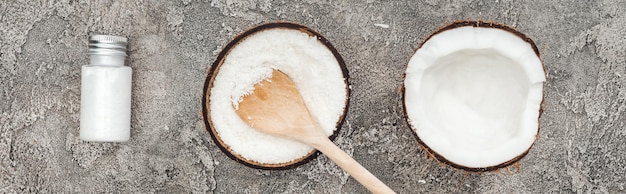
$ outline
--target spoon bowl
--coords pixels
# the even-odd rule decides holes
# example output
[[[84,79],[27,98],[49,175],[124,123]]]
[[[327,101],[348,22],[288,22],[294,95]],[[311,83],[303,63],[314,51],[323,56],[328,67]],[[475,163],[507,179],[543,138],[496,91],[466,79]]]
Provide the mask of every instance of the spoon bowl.
[[[307,108],[297,87],[293,81],[285,74],[277,70],[273,70],[271,77],[256,84],[252,93],[243,97],[242,101],[238,105],[236,112],[242,120],[253,128],[261,132],[281,137],[291,138],[316,148],[327,156],[347,172],[360,183],[373,193],[394,193],[391,189],[328,139]]]

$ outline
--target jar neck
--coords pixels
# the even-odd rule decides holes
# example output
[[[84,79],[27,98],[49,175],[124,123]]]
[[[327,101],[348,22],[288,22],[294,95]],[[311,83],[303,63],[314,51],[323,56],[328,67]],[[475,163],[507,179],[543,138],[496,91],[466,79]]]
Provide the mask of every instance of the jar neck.
[[[90,65],[97,66],[124,66],[125,64],[125,58],[127,58],[123,55],[103,55],[94,54],[90,55]]]

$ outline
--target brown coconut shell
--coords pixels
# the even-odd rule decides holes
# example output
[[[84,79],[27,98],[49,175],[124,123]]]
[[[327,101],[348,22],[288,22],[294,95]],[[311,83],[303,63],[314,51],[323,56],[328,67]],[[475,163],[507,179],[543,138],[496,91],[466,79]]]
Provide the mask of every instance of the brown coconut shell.
[[[404,83],[402,87],[403,102],[403,106],[405,121],[410,128],[418,143],[427,153],[427,154],[440,162],[447,164],[455,168],[473,172],[482,172],[499,170],[500,169],[516,163],[522,158],[528,154],[534,143],[523,153],[515,157],[510,160],[500,164],[492,166],[480,168],[473,168],[464,166],[450,161],[433,150],[420,139],[415,130],[415,127],[410,124],[405,100],[406,92]],[[475,28],[493,28],[503,30],[511,33],[517,36],[526,42],[529,43],[532,48],[539,59],[541,59],[539,51],[533,40],[524,34],[511,27],[499,23],[479,21],[456,21],[439,29],[427,37],[415,50],[412,56],[432,37],[442,32],[453,29],[462,27],[471,26]],[[539,111],[539,117],[541,117],[543,110],[543,96]],[[545,67],[542,62],[542,66],[545,73]],[[538,132],[535,142],[539,135]],[[404,76],[406,78],[406,71]]]
[[[268,164],[246,159],[239,154],[230,149],[228,145],[224,143],[214,127],[210,114],[210,100],[211,90],[215,78],[226,57],[232,49],[249,36],[262,31],[280,28],[300,31],[316,37],[324,45],[329,49],[337,61],[341,69],[346,87],[346,100],[343,113],[336,124],[336,129],[329,139],[332,140],[337,136],[342,125],[348,110],[350,93],[349,87],[349,76],[347,68],[343,59],[339,53],[331,43],[318,32],[308,27],[299,24],[287,22],[274,22],[260,25],[247,30],[238,35],[223,48],[210,68],[204,85],[202,103],[202,114],[206,130],[208,131],[215,144],[229,157],[234,160],[249,167],[260,169],[290,169],[296,167],[316,158],[321,152],[314,150],[302,157],[289,162],[284,163]]]

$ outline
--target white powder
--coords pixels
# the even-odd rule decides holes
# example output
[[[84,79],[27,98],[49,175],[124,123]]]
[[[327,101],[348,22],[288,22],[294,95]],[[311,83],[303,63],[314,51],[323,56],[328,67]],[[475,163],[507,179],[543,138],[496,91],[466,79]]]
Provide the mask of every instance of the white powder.
[[[214,127],[222,141],[234,152],[249,160],[267,164],[273,164],[289,162],[302,157],[311,152],[313,148],[297,141],[265,134],[252,128],[239,118],[233,106],[237,106],[243,96],[251,92],[255,83],[271,76],[272,69],[277,69],[288,75],[294,82],[299,89],[308,108],[326,134],[331,136],[345,108],[347,89],[340,66],[333,55],[318,39],[298,30],[277,28],[258,32],[249,36],[233,47],[217,73],[211,89],[210,103],[211,117]]]

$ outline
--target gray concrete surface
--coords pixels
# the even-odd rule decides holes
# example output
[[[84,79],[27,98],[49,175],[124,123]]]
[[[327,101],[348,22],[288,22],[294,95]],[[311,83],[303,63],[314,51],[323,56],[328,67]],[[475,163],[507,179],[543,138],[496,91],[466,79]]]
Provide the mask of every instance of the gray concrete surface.
[[[214,145],[204,128],[200,114],[202,89],[207,70],[222,47],[237,33],[261,23],[279,20],[301,23],[319,31],[332,41],[347,62],[353,89],[348,116],[336,143],[399,193],[545,193],[626,193],[626,1],[543,1],[525,2],[506,0],[478,1],[286,1],[255,0],[251,1],[220,0],[206,1],[83,1],[67,0],[53,1],[1,0],[0,8],[0,193],[99,193],[366,193],[365,189],[323,156],[293,170],[272,171],[251,169],[231,160]],[[541,119],[540,137],[528,155],[519,162],[519,172],[468,173],[430,160],[416,142],[403,118],[400,92],[404,68],[415,47],[434,30],[454,20],[475,20],[479,19],[511,25],[535,40],[541,52],[549,78],[545,86],[545,111]],[[132,139],[126,143],[89,143],[78,140],[80,67],[89,61],[86,55],[88,34],[103,33],[127,36],[130,40],[128,64],[134,68]],[[388,24],[389,28],[377,27],[377,23]]]

